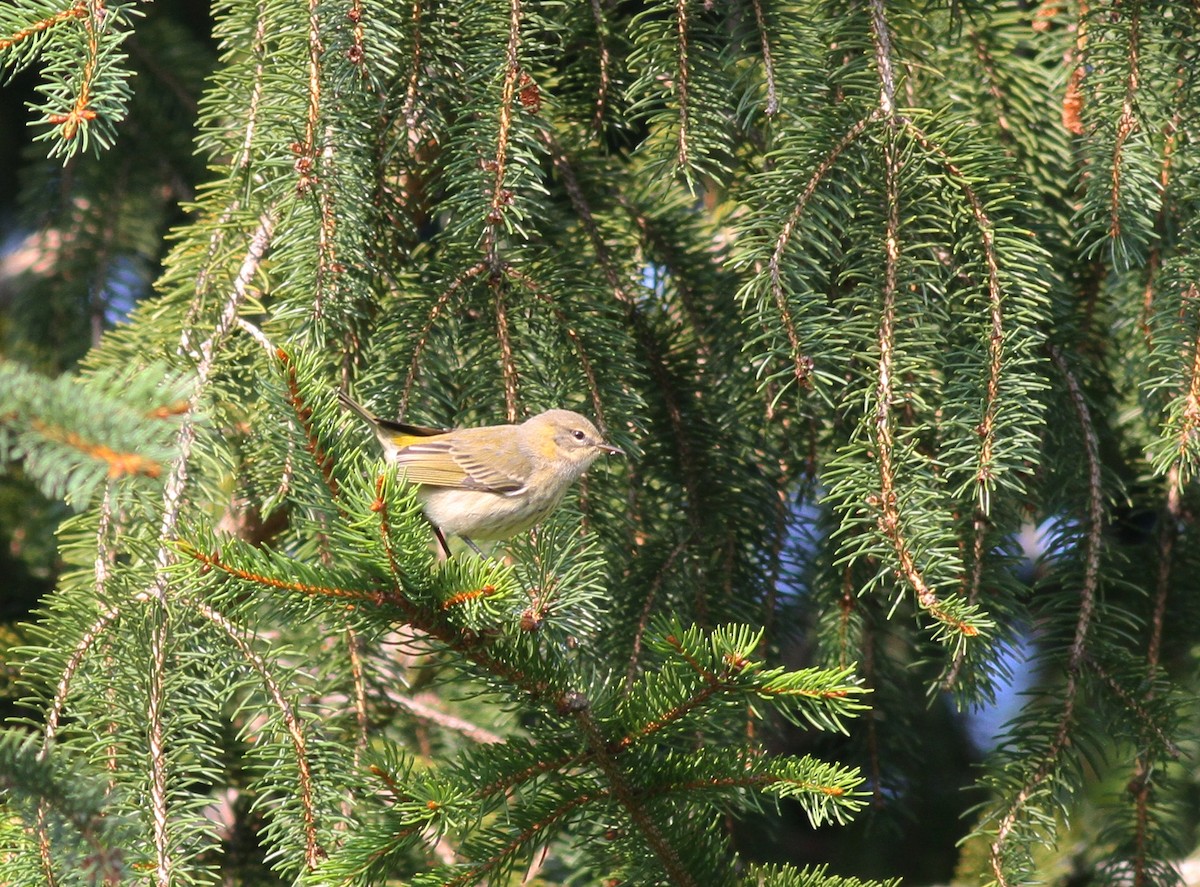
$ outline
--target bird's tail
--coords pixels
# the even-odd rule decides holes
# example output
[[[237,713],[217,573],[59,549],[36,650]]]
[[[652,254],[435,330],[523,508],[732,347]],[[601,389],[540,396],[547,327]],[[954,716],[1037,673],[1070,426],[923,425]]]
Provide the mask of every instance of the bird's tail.
[[[352,398],[344,390],[338,390],[338,397],[339,403],[344,407],[357,415],[369,424],[375,425],[381,420]]]
[[[399,437],[412,438],[420,438],[438,435],[446,433],[449,429],[412,425],[392,420],[382,418],[372,413],[352,398],[344,391],[339,390],[338,395],[339,401],[343,407],[352,411],[374,428],[380,434],[394,441]]]

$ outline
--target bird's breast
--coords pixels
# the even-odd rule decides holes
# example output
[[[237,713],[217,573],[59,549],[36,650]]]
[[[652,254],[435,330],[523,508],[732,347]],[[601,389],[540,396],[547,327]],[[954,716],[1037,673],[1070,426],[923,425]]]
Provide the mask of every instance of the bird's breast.
[[[426,516],[445,533],[469,537],[477,541],[487,541],[504,539],[526,530],[538,523],[554,509],[561,497],[562,490],[540,495],[527,487],[522,489],[508,494],[435,487],[423,487],[420,493]]]

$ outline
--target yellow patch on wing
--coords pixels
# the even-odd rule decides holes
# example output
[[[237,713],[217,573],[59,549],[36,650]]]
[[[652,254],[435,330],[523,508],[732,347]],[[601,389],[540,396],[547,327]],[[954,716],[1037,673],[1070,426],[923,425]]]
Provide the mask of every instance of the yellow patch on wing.
[[[513,456],[510,447],[504,447],[500,453],[490,441],[477,439],[466,445],[462,443],[455,444],[445,440],[429,440],[411,444],[397,452],[396,460],[410,482],[442,487],[499,493],[511,493],[525,485],[526,462],[521,456]]]

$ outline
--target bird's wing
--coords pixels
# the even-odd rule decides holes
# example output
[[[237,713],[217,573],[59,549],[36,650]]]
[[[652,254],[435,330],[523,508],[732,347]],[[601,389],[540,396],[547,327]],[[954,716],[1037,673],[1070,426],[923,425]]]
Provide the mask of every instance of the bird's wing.
[[[409,444],[397,453],[395,459],[410,482],[442,487],[507,494],[520,490],[524,485],[524,477],[527,473],[524,457],[514,457],[510,447],[505,447],[503,461],[509,470],[497,467],[497,448],[491,441],[478,439],[456,442],[436,438]]]

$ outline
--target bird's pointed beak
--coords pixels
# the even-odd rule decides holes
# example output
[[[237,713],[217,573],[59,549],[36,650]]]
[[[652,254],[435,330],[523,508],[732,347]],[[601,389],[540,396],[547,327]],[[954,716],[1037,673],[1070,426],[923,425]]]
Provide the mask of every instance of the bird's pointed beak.
[[[614,455],[624,456],[625,452],[621,448],[607,444],[599,444],[598,448],[607,454]]]

